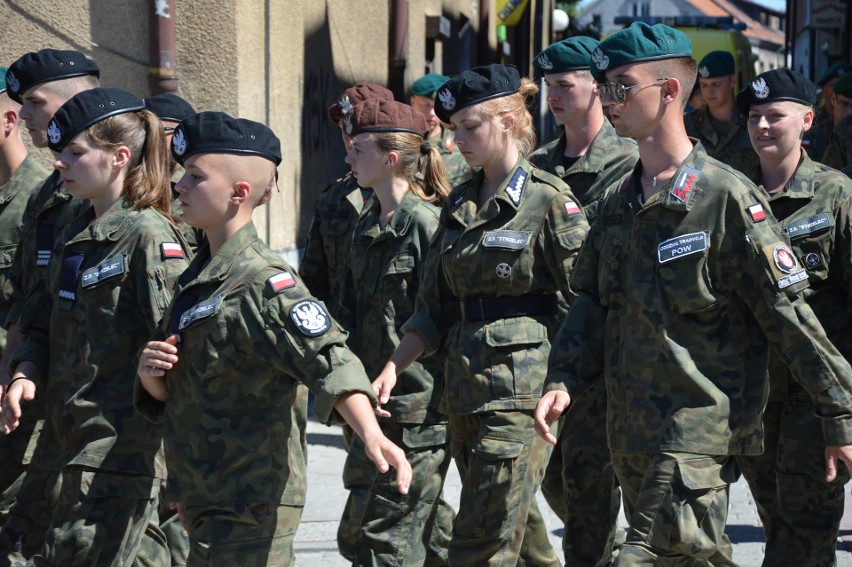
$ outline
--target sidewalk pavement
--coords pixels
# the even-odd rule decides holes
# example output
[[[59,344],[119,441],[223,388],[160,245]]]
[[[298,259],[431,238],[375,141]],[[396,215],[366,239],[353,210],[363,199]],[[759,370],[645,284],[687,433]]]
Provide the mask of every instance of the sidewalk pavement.
[[[338,521],[348,493],[342,486],[341,473],[345,455],[340,426],[327,427],[309,419],[307,430],[308,454],[308,496],[301,523],[295,539],[296,563],[298,567],[343,567],[350,565],[337,553],[336,536]],[[745,481],[741,480],[732,486],[727,531],[734,547],[734,560],[742,567],[760,567],[763,555],[763,534],[752,498]],[[846,513],[843,519],[837,554],[837,567],[852,567],[852,498],[847,487]],[[539,494],[539,506],[549,528],[552,544],[561,557],[561,542],[562,526]],[[451,464],[445,487],[444,499],[456,508],[460,495],[460,482],[455,466]]]

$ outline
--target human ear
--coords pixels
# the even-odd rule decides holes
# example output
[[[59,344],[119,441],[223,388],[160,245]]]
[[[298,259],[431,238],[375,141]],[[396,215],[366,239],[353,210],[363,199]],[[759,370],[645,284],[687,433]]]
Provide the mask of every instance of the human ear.
[[[130,149],[126,146],[120,146],[114,150],[113,155],[113,165],[120,169],[126,167],[130,163],[131,157],[131,153]]]
[[[245,181],[239,181],[234,184],[230,200],[232,204],[239,205],[248,200],[251,190],[251,186],[249,182]]]

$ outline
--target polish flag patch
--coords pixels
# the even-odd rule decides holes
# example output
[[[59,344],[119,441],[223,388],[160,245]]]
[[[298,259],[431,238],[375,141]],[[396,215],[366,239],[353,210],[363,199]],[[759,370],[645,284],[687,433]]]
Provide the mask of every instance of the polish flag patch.
[[[185,257],[183,249],[179,243],[169,242],[165,242],[161,244],[162,259],[173,259],[177,258],[181,259]]]
[[[564,204],[564,209],[567,215],[573,215],[581,213],[581,209],[574,200],[567,200]]]
[[[271,277],[267,280],[273,292],[278,292],[293,287],[296,283],[295,279],[290,272],[284,271]]]
[[[753,222],[760,222],[766,219],[766,214],[761,204],[755,204],[748,207],[748,210]]]

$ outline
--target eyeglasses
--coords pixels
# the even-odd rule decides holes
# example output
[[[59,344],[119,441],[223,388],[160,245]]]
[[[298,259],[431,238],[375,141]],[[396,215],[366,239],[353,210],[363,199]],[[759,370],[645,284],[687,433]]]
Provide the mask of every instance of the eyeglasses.
[[[639,87],[646,87],[670,79],[667,77],[655,79],[654,83],[650,83],[643,85],[640,84],[627,86],[621,83],[599,83],[599,95],[602,102],[606,102],[607,98],[611,98],[615,103],[620,104],[625,101],[629,90]]]

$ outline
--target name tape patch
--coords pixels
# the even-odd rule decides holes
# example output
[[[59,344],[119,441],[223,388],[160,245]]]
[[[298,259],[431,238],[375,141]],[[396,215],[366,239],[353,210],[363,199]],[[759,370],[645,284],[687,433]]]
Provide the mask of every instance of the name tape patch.
[[[513,250],[520,250],[525,248],[529,242],[531,234],[527,232],[504,230],[487,232],[484,237],[483,246],[487,248],[497,248]]]
[[[182,331],[197,321],[210,317],[216,314],[221,305],[223,297],[221,294],[198,303],[189,309],[181,316],[179,324],[179,331]]]
[[[127,271],[125,255],[120,255],[106,260],[95,267],[82,271],[81,288],[87,288],[96,285],[104,281],[124,274]]]
[[[800,238],[805,236],[831,227],[832,223],[831,217],[826,213],[822,213],[815,216],[789,223],[786,227],[787,233],[791,239]]]
[[[707,236],[706,232],[695,232],[693,233],[685,234],[665,241],[658,245],[658,259],[661,264],[686,256],[704,252],[708,249]]]

